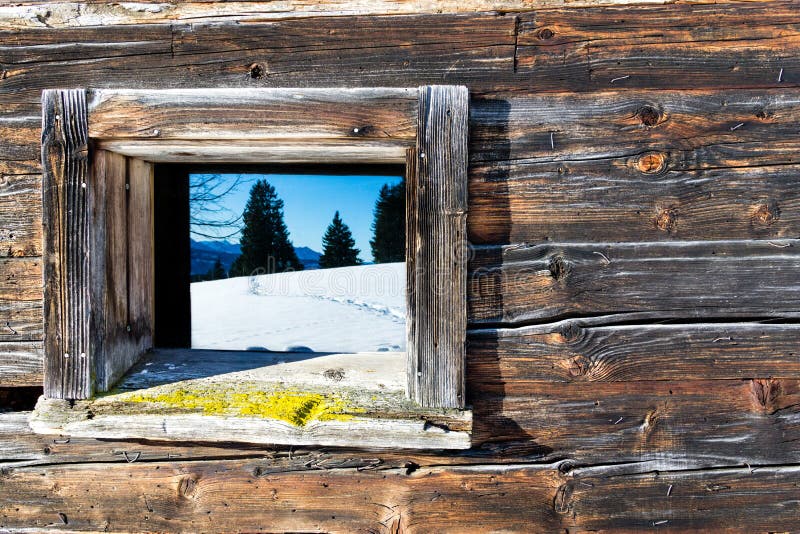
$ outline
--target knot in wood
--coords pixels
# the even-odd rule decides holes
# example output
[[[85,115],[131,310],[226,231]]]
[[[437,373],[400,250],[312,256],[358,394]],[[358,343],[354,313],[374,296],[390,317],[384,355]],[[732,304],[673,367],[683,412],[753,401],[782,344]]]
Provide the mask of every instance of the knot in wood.
[[[779,398],[782,393],[782,389],[780,381],[772,379],[755,379],[751,381],[751,393],[759,410],[767,414],[774,413],[779,407]]]
[[[652,152],[643,155],[638,158],[636,164],[638,170],[643,173],[648,174],[658,174],[666,169],[667,158],[666,154],[659,152]]]
[[[763,203],[756,206],[752,209],[751,219],[755,225],[768,226],[777,221],[780,217],[780,210],[778,204],[774,200],[769,202]]]
[[[551,39],[555,36],[555,32],[552,30],[548,28],[544,28],[540,30],[539,30],[536,35],[539,40],[547,40]]]
[[[557,281],[563,280],[569,273],[571,269],[570,265],[563,256],[558,255],[551,258],[548,263],[548,269],[553,279]]]
[[[678,218],[677,209],[673,207],[668,207],[659,209],[654,219],[654,223],[657,228],[668,233],[672,233],[676,230]]]
[[[760,119],[761,120],[767,120],[772,118],[773,114],[773,112],[772,112],[766,108],[760,108],[755,114],[756,118]]]
[[[649,105],[646,105],[639,109],[637,115],[642,125],[649,128],[657,125],[661,122],[663,122],[663,114],[661,110]]]
[[[189,476],[181,477],[178,488],[179,496],[188,498],[191,497],[195,494],[197,486],[197,480]]]
[[[252,63],[249,68],[249,74],[252,79],[260,79],[264,77],[266,73],[266,69],[264,65],[260,63]]]
[[[574,378],[585,377],[588,373],[590,368],[591,362],[589,359],[582,355],[573,357],[569,360],[567,370],[569,375]]]
[[[571,481],[561,485],[558,489],[554,498],[553,508],[556,513],[561,514],[568,514],[572,508],[572,497],[574,490],[574,486]]]
[[[568,323],[560,328],[560,333],[564,341],[572,343],[578,340],[581,336],[583,331],[582,328],[577,325],[573,322]]]

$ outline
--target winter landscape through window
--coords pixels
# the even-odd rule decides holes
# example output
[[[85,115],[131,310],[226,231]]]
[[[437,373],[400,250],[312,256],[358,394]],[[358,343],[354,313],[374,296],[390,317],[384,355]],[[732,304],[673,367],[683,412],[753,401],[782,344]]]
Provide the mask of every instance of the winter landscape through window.
[[[406,349],[405,256],[405,194],[403,177],[388,175],[241,173],[205,173],[201,171],[189,174],[191,348],[202,349],[317,353],[402,352]]]

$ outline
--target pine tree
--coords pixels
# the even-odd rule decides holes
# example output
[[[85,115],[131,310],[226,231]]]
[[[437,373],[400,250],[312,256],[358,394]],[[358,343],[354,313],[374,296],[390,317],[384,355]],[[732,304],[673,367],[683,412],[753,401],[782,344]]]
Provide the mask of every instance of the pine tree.
[[[373,238],[370,242],[373,258],[376,263],[401,262],[405,261],[405,181],[393,185],[385,184],[381,189],[374,211],[374,220],[372,226]]]
[[[355,248],[355,241],[349,228],[341,219],[338,211],[336,211],[331,224],[329,225],[323,238],[323,253],[319,260],[320,268],[340,267],[357,265],[363,262],[357,257],[361,250]]]
[[[302,270],[303,266],[298,259],[293,246],[289,238],[289,234],[283,218],[283,201],[279,199],[275,190],[265,179],[259,179],[252,187],[242,218],[244,225],[240,241],[241,253],[230,268],[230,276],[246,276],[258,270],[263,273],[283,272],[289,270]]]
[[[216,280],[226,278],[227,274],[221,261],[220,257],[218,256],[212,268],[208,274],[209,280]]]

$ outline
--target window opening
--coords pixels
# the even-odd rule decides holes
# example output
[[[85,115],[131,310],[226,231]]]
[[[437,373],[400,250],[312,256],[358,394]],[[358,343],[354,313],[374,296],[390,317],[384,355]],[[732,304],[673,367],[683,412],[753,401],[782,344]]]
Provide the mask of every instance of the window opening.
[[[191,345],[192,349],[305,352],[397,352],[405,350],[406,299],[405,294],[405,196],[403,175],[297,174],[253,173],[227,174],[198,171],[189,174]]]

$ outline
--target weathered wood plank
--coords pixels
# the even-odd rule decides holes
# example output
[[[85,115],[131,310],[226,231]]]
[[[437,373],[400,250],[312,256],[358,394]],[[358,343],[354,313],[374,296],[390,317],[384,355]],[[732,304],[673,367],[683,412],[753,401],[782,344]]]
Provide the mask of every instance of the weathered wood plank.
[[[0,342],[0,387],[41,386],[43,379],[43,354],[41,342],[29,342],[25,343],[15,342]]]
[[[473,448],[510,456],[536,451],[550,458],[571,458],[580,463],[655,462],[648,467],[653,470],[729,466],[799,463],[800,449],[792,445],[800,438],[800,381],[794,378],[741,380],[699,380],[561,383],[519,380],[502,383],[482,383],[481,376],[468,376],[468,389],[473,410]]]
[[[542,163],[501,162],[471,167],[470,174],[470,200],[469,235],[472,243],[481,244],[532,242],[651,241],[791,238],[800,235],[800,195],[796,183],[800,165],[779,165],[706,169],[669,169],[671,155],[681,154],[657,152],[607,159]],[[667,167],[655,174],[642,173],[637,166],[661,161],[661,154],[666,155]],[[757,154],[760,148],[753,146],[751,152]]]
[[[42,179],[40,174],[7,174],[0,172],[0,257],[34,257],[41,256],[42,250],[41,200],[42,196],[41,187]]]
[[[147,463],[111,466],[94,464],[72,466],[11,468],[4,478],[4,491],[0,498],[0,526],[10,529],[64,525],[65,519],[71,529],[145,530],[270,531],[377,532],[403,531],[482,532],[489,530],[521,531],[533,524],[553,531],[560,522],[551,502],[558,483],[558,472],[551,467],[493,468],[422,468],[407,476],[405,469],[380,470],[334,469],[295,473],[272,471],[270,460],[231,460],[215,462]],[[51,490],[58,483],[58,493]]]
[[[574,93],[509,95],[475,99],[471,119],[470,156],[473,163],[485,161],[518,160],[522,163],[572,162],[577,160],[639,157],[650,150],[664,153],[663,167],[681,170],[712,169],[722,167],[737,167],[799,162],[791,148],[797,145],[797,135],[793,126],[800,117],[800,89],[786,87],[780,89],[758,90],[608,91],[587,94]],[[654,161],[639,168],[655,175],[662,170]]]
[[[43,313],[41,294],[38,299],[30,301],[6,300],[0,301],[0,341],[41,341],[43,337]],[[39,287],[41,287],[41,265],[37,266],[39,272]]]
[[[153,530],[255,531],[266,528],[277,531],[374,532],[468,532],[579,529],[628,530],[654,528],[675,532],[690,530],[739,531],[787,531],[795,527],[797,512],[796,494],[800,470],[797,466],[745,468],[718,470],[637,474],[634,466],[590,467],[562,475],[555,465],[533,466],[424,467],[408,473],[406,469],[364,470],[349,468],[296,472],[274,468],[271,460],[224,460],[208,462],[101,464],[9,468],[3,482],[8,491],[0,495],[3,528],[59,528],[124,531]]]
[[[530,75],[538,89],[587,92],[616,87],[626,88],[645,87],[661,88],[737,87],[742,88],[792,86],[800,85],[800,63],[797,52],[800,47],[800,17],[793,1],[742,3],[734,5],[626,6],[584,9],[543,10],[520,16],[519,37],[517,52],[517,73]]]
[[[154,91],[98,90],[89,92],[89,133],[92,138],[103,139],[119,138],[224,140],[265,139],[275,140],[310,139],[376,139],[404,141],[410,146],[416,137],[417,89],[370,88],[366,89],[260,89],[187,89]]]
[[[659,531],[680,533],[697,530],[719,532],[763,532],[790,531],[796,528],[800,508],[797,498],[800,481],[800,465],[792,465],[681,472],[654,472],[621,476],[614,474],[614,468],[591,468],[578,470],[557,489],[553,505],[555,510],[571,525],[587,531],[620,530],[635,532],[655,529]]]
[[[98,141],[97,148],[156,163],[196,163],[200,161],[207,163],[277,163],[281,164],[304,163],[311,161],[345,164],[402,163],[408,144],[404,141],[400,142],[389,140],[337,140],[323,141],[312,139],[300,139],[289,141],[238,141],[234,144],[229,140],[187,140],[163,141],[139,139],[131,140],[122,140]]]
[[[42,295],[42,259],[35,257],[30,258],[0,258],[0,273],[0,302],[10,304],[41,301]]]
[[[437,407],[427,409],[405,399],[405,362],[401,353],[319,354],[290,354],[173,350],[153,353],[119,383],[115,392],[89,401],[39,400],[30,422],[35,432],[83,437],[122,439],[198,440],[206,442],[234,442],[267,444],[444,449],[468,449],[470,445],[471,412]],[[332,369],[336,371],[336,378],[331,378]]]
[[[426,86],[419,89],[419,111],[414,184],[415,190],[409,226],[417,233],[408,243],[412,245],[406,254],[415,256],[411,262],[415,268],[409,280],[411,299],[410,315],[415,326],[408,331],[409,382],[408,391],[410,398],[427,407],[463,408],[465,402],[464,381],[466,318],[466,254],[468,101],[468,88],[461,86]]]
[[[155,291],[154,236],[154,165],[138,159],[127,158],[129,190],[127,204],[128,278],[128,312],[127,323],[130,327],[129,340],[132,349],[128,351],[129,358],[121,365],[117,367],[118,376],[112,376],[106,385],[109,389],[144,353],[153,347]]]
[[[19,30],[9,33],[8,45],[0,51],[0,61],[6,73],[0,83],[3,114],[36,115],[39,92],[53,86],[52,69],[58,69],[58,85],[102,89],[153,89],[214,87],[411,87],[431,83],[469,83],[471,87],[492,88],[493,80],[513,74],[515,32],[515,18],[486,14],[364,17],[327,17],[314,21],[315,32],[308,33],[308,20],[286,20],[267,23],[153,24],[138,26],[100,26],[91,28]],[[374,45],[376,35],[381,35],[381,46]]]
[[[89,335],[89,274],[90,270],[88,205],[87,201],[88,145],[85,93],[81,90],[49,90],[42,93],[43,122],[42,133],[43,199],[44,318],[48,328],[45,333],[44,342],[45,395],[51,398],[84,398],[93,394],[92,371],[93,363]]]
[[[131,277],[133,261],[144,262],[150,257],[142,248],[149,248],[149,211],[142,215],[132,212],[133,187],[126,157],[108,151],[98,150],[94,153],[93,171],[89,201],[92,221],[91,246],[93,253],[91,276],[92,305],[91,346],[95,364],[95,386],[98,391],[107,391],[133,365],[144,350],[139,344],[150,347],[150,325],[145,316],[138,314],[139,323],[134,331],[132,309],[132,288],[143,289],[131,283],[139,280]],[[148,227],[142,229],[146,235],[137,240],[137,258],[132,255],[130,219]],[[144,209],[150,194],[150,180],[143,180],[135,195],[139,200],[134,203]],[[147,299],[146,295],[141,295],[136,303]],[[145,264],[138,267],[149,270]],[[152,291],[142,290],[152,296]]]
[[[131,25],[179,22],[229,22],[233,20],[243,23],[292,18],[310,18],[309,24],[315,24],[317,18],[329,16],[425,14],[490,12],[507,13],[556,6],[580,7],[602,5],[630,4],[631,0],[539,0],[534,4],[527,0],[488,1],[484,0],[427,0],[410,2],[406,0],[328,0],[324,2],[310,2],[306,0],[270,1],[166,1],[111,4],[94,0],[78,1],[43,1],[23,2],[0,7],[0,29],[95,26],[102,22],[108,24]],[[665,0],[635,0],[637,4],[664,3]]]
[[[512,329],[479,330],[468,332],[468,374],[473,382],[502,383],[532,380],[555,382],[665,380],[700,379],[729,379],[778,376],[800,376],[800,324],[726,323],[631,325],[604,325],[597,320],[567,320],[559,323]]]
[[[153,85],[170,87],[175,86],[163,72],[171,57],[171,30],[168,24],[132,26],[113,26],[99,23],[92,28],[64,28],[57,30],[45,27],[22,29],[16,28],[0,32],[0,63],[3,75],[0,81],[0,101],[2,106],[1,116],[23,115],[29,117],[39,115],[38,101],[42,91],[56,87],[140,87],[148,72],[154,73]],[[53,71],[58,73],[57,82],[53,78]]]
[[[40,105],[34,102],[23,115],[5,116],[10,110],[3,109],[0,113],[0,138],[4,139],[0,146],[0,175],[31,175],[41,173],[40,139],[41,131]]]
[[[512,74],[514,60],[515,18],[490,14],[444,15],[434,16],[422,15],[377,17],[348,17],[319,19],[312,34],[307,31],[308,21],[292,20],[259,24],[196,24],[175,26],[174,54],[181,64],[194,63],[193,74],[218,78],[226,86],[244,87],[262,84],[304,87],[378,87],[383,86],[404,87],[427,84],[466,84],[486,87],[489,79],[505,78]],[[375,46],[375,35],[380,35],[380,46]],[[252,65],[260,65],[262,69],[254,73]],[[199,56],[204,57],[202,62],[194,60]]]
[[[652,312],[650,320],[656,319],[659,312],[681,312],[685,318],[718,317],[770,317],[795,316],[800,310],[800,287],[797,283],[797,271],[800,267],[797,239],[776,241],[728,241],[649,243],[591,243],[523,245],[500,247],[478,247],[471,262],[468,286],[469,321],[474,324],[491,323],[509,325],[531,322],[545,322],[565,317],[634,312]]]

